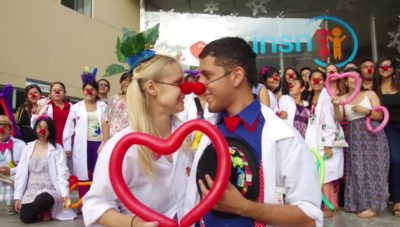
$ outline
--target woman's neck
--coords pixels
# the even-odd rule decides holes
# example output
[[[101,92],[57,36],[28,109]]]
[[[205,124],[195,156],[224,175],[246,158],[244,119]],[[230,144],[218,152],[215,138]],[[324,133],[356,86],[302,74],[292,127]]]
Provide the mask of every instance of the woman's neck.
[[[38,140],[37,138],[37,143],[38,145],[43,146],[48,144],[48,141],[47,140],[43,138],[39,138]]]
[[[392,82],[392,77],[384,77],[386,78],[382,78],[382,85],[385,86],[390,86]]]
[[[162,138],[168,138],[171,133],[171,115],[169,114],[164,113],[160,111],[156,111],[152,110],[154,111],[150,111],[150,116],[153,124],[156,128]]]
[[[303,101],[301,97],[301,94],[297,95],[292,96],[296,104],[298,104],[302,105],[303,103]]]
[[[85,98],[85,104],[95,104],[96,102],[96,100],[86,100]]]
[[[108,94],[101,94],[99,93],[98,95],[101,100],[104,100],[108,98],[107,95]]]

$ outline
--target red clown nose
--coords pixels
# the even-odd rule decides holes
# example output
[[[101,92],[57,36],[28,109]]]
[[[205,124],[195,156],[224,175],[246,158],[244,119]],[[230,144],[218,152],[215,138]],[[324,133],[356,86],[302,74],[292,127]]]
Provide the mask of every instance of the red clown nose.
[[[206,88],[204,84],[204,83],[199,82],[195,82],[192,86],[192,90],[194,94],[198,95],[198,96],[203,94],[205,92]]]
[[[0,128],[0,134],[4,134],[5,133],[5,129],[4,128]]]
[[[336,72],[334,70],[330,70],[329,73],[330,74],[334,74]]]
[[[185,82],[183,82],[180,86],[181,92],[186,95],[190,94],[192,91],[192,83],[187,81]]]
[[[277,76],[273,76],[273,78],[271,78],[275,81],[278,81],[279,79],[279,77]]]
[[[295,74],[291,73],[293,74],[288,74],[288,76],[290,79],[294,79],[295,78]]]
[[[54,93],[58,95],[60,94],[60,91],[59,90],[55,90]]]
[[[89,95],[93,95],[93,91],[88,89],[87,91],[86,89],[86,94]]]
[[[33,93],[32,92],[31,97],[33,99],[35,99],[39,96],[37,94]]]
[[[391,66],[385,65],[384,65],[381,67],[383,71],[387,71],[390,67]]]
[[[367,72],[371,74],[373,71],[373,69],[372,68],[368,68]]]
[[[313,83],[315,84],[319,84],[320,83],[320,79],[313,79]]]
[[[46,129],[40,129],[39,132],[40,135],[44,136],[46,133]]]

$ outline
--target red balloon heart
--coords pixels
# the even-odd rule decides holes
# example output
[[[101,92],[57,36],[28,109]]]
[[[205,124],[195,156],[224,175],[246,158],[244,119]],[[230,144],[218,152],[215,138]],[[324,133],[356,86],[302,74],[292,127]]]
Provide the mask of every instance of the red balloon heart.
[[[206,45],[206,43],[202,41],[199,41],[197,42],[190,47],[190,51],[195,58],[199,59],[199,56],[202,51]]]
[[[332,98],[333,94],[333,93],[331,89],[330,82],[331,81],[337,79],[342,79],[347,77],[351,77],[355,80],[356,84],[356,86],[352,94],[345,100],[339,103],[342,105],[344,105],[350,103],[357,95],[360,91],[362,85],[362,81],[358,73],[354,72],[345,72],[347,73],[339,74],[331,74],[327,77],[325,87],[328,93]]]
[[[144,133],[136,132],[130,133],[121,138],[114,148],[110,160],[109,167],[109,173],[112,186],[119,200],[133,213],[145,221],[154,221],[158,222],[160,227],[167,226],[175,227],[180,226],[189,227],[204,216],[217,202],[221,197],[227,185],[230,176],[231,162],[227,143],[221,132],[212,124],[204,120],[197,119],[186,122],[180,127],[167,139],[160,139]],[[183,217],[179,224],[174,220],[154,211],[143,204],[132,194],[123,177],[122,169],[124,158],[129,148],[133,145],[140,145],[148,147],[153,151],[159,154],[164,155],[172,154],[179,149],[182,143],[189,134],[194,131],[201,131],[210,138],[216,148],[218,160],[218,165],[216,177],[214,183],[206,197],[202,199],[196,207]]]

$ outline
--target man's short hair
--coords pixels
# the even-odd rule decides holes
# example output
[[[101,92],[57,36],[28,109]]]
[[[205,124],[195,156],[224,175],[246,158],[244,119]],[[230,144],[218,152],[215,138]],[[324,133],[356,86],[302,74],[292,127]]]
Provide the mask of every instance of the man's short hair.
[[[250,46],[244,39],[237,37],[227,37],[212,41],[211,43],[207,44],[203,50],[199,55],[200,59],[204,59],[205,57],[210,56],[215,57],[215,64],[222,67],[227,71],[232,69],[232,67],[237,66],[242,67],[245,71],[245,75],[249,84],[251,87],[257,85],[258,82],[256,64],[256,54],[252,50]]]

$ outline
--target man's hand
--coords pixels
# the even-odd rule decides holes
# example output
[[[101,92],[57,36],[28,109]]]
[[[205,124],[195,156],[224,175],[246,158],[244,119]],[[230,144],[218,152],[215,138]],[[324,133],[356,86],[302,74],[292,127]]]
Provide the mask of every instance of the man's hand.
[[[247,208],[247,199],[245,199],[235,187],[229,182],[222,196],[215,206],[214,205],[214,209],[220,211],[224,212],[233,213],[239,215]],[[199,180],[199,183],[201,190],[203,198],[209,193],[209,191],[204,184],[202,180]],[[207,183],[210,187],[211,188],[213,184],[213,181],[209,175],[205,176]]]
[[[20,212],[21,204],[21,200],[18,199],[16,200],[15,201],[14,207],[16,212],[19,213]]]

